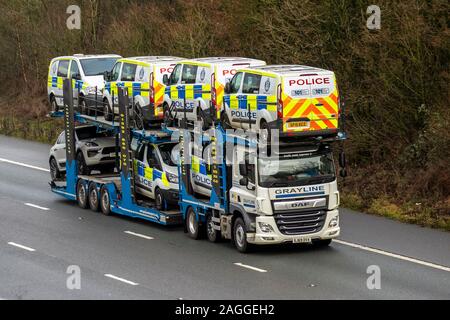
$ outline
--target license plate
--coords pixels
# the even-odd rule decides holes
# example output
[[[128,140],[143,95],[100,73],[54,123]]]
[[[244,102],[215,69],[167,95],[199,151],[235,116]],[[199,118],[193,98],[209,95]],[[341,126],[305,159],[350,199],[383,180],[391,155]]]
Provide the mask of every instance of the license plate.
[[[295,238],[293,239],[293,243],[297,243],[301,244],[304,243],[310,243],[312,242],[311,238],[307,237],[302,237],[300,238]]]
[[[295,121],[291,122],[288,122],[287,125],[288,128],[309,128],[310,126],[310,122],[308,121]]]

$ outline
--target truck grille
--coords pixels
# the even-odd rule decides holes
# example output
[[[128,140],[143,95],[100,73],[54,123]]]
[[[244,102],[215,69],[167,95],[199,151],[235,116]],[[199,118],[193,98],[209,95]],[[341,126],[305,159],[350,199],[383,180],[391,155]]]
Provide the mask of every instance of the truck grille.
[[[309,234],[319,232],[323,228],[326,217],[326,210],[310,210],[310,211],[287,213],[283,213],[275,214],[274,217],[277,224],[278,228],[282,234],[289,235],[296,235]]]

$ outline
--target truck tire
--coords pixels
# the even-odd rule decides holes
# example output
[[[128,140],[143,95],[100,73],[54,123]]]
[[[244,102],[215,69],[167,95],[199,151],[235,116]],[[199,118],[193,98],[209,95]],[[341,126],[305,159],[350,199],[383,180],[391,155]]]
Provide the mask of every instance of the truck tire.
[[[100,190],[100,205],[101,211],[104,215],[108,216],[111,215],[110,200],[109,192],[105,186],[102,186]]]
[[[196,214],[193,208],[191,206],[188,210],[186,218],[186,224],[187,230],[189,237],[197,241],[200,237],[200,227],[197,219],[196,218]]]
[[[161,211],[166,209],[164,197],[163,197],[160,189],[158,188],[156,188],[155,193],[155,206],[157,210]]]
[[[241,217],[237,217],[234,223],[233,232],[233,241],[236,248],[239,252],[244,253],[249,252],[251,248],[251,245],[247,242],[246,229],[245,223],[243,219]]]
[[[215,243],[220,241],[221,240],[221,236],[220,231],[217,230],[213,228],[214,224],[214,223],[212,220],[212,216],[210,213],[207,217],[206,230],[207,237],[210,242],[214,242]]]
[[[324,240],[313,240],[312,243],[314,246],[319,247],[325,247],[329,246],[332,242],[332,239],[326,239]]]
[[[53,157],[52,157],[49,164],[50,166],[50,173],[52,181],[56,180],[61,178],[61,173],[59,170],[56,159]]]
[[[91,182],[89,186],[89,206],[92,211],[97,212],[98,212],[100,208],[99,203],[99,198],[98,191],[97,187],[95,183]]]
[[[88,207],[88,190],[86,189],[86,185],[82,179],[79,179],[77,183],[77,192],[76,190],[77,198],[77,202],[80,208],[85,209]]]

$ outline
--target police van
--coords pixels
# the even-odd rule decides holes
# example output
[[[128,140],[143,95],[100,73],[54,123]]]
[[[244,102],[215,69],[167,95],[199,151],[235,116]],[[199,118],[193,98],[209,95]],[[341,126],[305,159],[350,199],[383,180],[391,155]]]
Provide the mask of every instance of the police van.
[[[72,56],[63,56],[52,59],[49,67],[48,80],[48,96],[52,111],[55,112],[63,107],[63,80],[66,78],[71,78],[74,91],[79,91],[81,97],[79,104],[81,113],[87,114],[95,111],[91,108],[95,105],[95,98],[101,99],[102,95],[102,90],[104,86],[104,76],[106,72],[110,71],[116,62],[122,56],[111,54],[91,55],[76,54]],[[101,100],[98,106],[101,107]]]
[[[118,104],[118,87],[128,88],[128,93],[136,109],[136,111],[141,117],[143,121],[136,123],[140,126],[145,126],[152,122],[162,121],[163,117],[163,108],[162,108],[165,85],[163,83],[163,76],[171,73],[177,62],[184,58],[165,56],[143,56],[120,59],[117,61],[108,77],[103,94],[104,114],[106,120],[110,121],[119,113]]]
[[[174,142],[148,143],[150,142],[136,143],[134,165],[136,192],[155,201],[155,207],[159,210],[166,210],[177,205],[178,201],[178,192],[179,188],[178,181],[178,169],[177,164],[179,155],[178,148],[178,143]]]
[[[164,81],[166,85],[164,100],[165,119],[170,126],[172,121],[178,122],[185,117],[190,122],[201,121],[203,128],[207,128],[213,121],[219,119],[220,111],[226,83],[231,79],[238,69],[266,65],[264,61],[255,59],[235,57],[207,57],[181,61],[175,67],[170,76],[166,76]]]
[[[338,133],[339,104],[339,93],[334,72],[318,68],[300,65],[268,65],[270,66],[253,67],[238,70],[231,81],[226,85],[222,121],[225,127],[261,130],[269,130],[274,129],[279,130],[281,136],[291,136],[330,135]]]

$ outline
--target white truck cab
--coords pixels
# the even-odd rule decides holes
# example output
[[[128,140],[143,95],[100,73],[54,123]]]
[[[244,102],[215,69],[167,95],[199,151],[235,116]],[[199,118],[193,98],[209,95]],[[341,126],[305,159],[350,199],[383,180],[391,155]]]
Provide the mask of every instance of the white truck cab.
[[[202,121],[205,128],[219,117],[224,93],[224,89],[227,82],[231,79],[238,69],[248,67],[261,66],[266,64],[264,61],[255,59],[236,57],[207,57],[180,61],[175,67],[171,75],[164,80],[166,85],[164,97],[164,103],[166,115],[164,119],[173,119],[179,123],[185,116],[189,122]]]
[[[74,91],[79,91],[81,98],[79,102],[81,113],[87,114],[93,112],[92,108],[95,104],[94,98],[99,99],[98,108],[103,110],[101,102],[102,92],[104,86],[104,77],[106,73],[111,70],[115,63],[121,56],[113,54],[90,55],[76,54],[72,56],[63,56],[52,59],[49,66],[48,81],[48,98],[50,102],[52,111],[55,112],[59,110],[63,107],[63,80],[67,78],[71,78]]]

